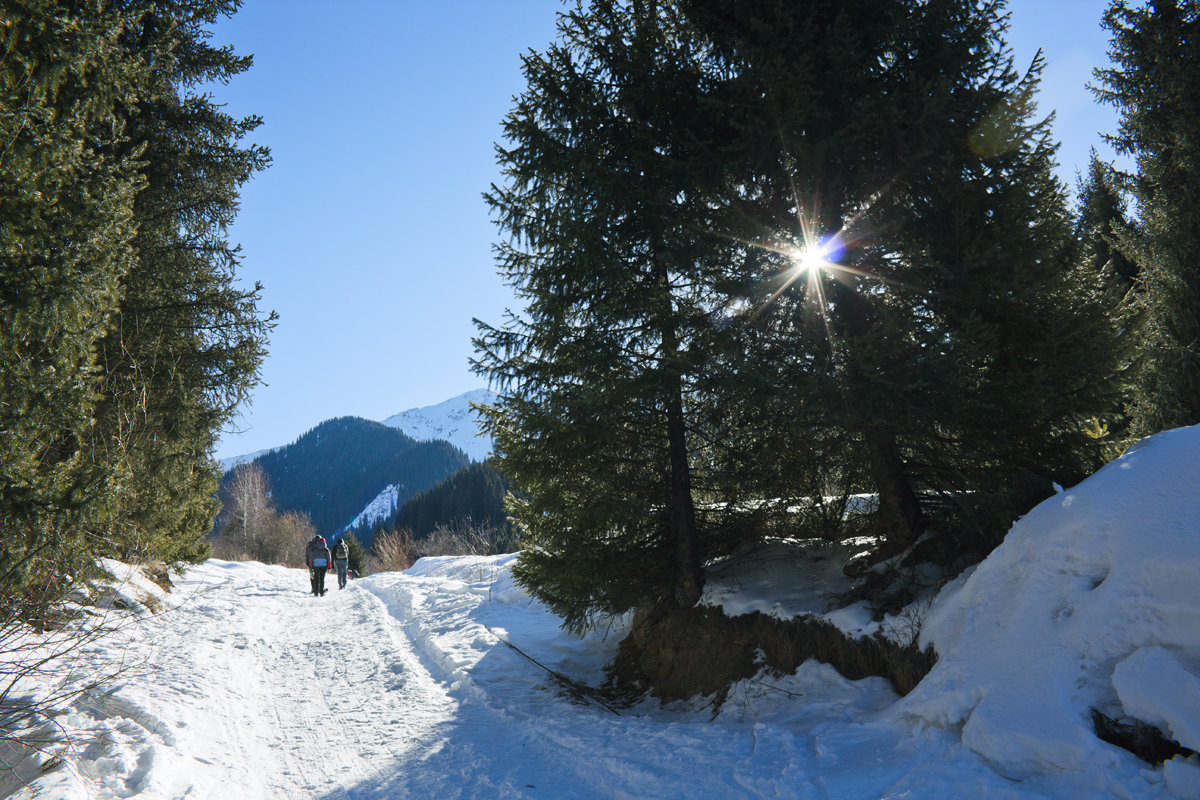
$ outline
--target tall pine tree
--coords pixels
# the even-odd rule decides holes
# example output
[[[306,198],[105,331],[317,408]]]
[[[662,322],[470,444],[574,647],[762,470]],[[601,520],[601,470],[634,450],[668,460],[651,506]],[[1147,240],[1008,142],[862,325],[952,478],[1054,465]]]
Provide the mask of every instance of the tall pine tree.
[[[240,4],[234,0],[180,0],[137,4],[137,24],[122,41],[131,57],[151,64],[151,78],[144,90],[122,106],[132,150],[142,153],[144,187],[134,204],[136,264],[123,278],[120,310],[98,348],[105,371],[104,400],[99,406],[93,444],[97,457],[113,464],[122,476],[107,554],[137,562],[151,557],[177,563],[201,556],[200,538],[208,532],[219,507],[214,498],[221,470],[211,457],[218,433],[255,384],[273,317],[256,310],[260,287],[239,288],[234,280],[241,256],[226,234],[237,210],[240,186],[270,162],[266,148],[241,143],[260,123],[259,118],[234,119],[199,87],[227,82],[250,66],[250,58],[210,45],[208,29],[220,15],[231,15]]]
[[[1109,7],[1103,22],[1112,35],[1110,54],[1116,67],[1097,71],[1097,96],[1120,109],[1120,131],[1110,138],[1118,153],[1134,158],[1136,172],[1125,177],[1136,204],[1136,224],[1126,228],[1119,237],[1119,250],[1137,267],[1134,387],[1130,410],[1132,434],[1141,435],[1200,422],[1200,199],[1200,33],[1200,5],[1194,0],[1160,0],[1135,6],[1120,0]]]
[[[717,181],[693,135],[703,112],[702,54],[673,3],[599,1],[561,16],[559,41],[542,54],[530,53],[523,62],[529,86],[504,124],[511,146],[499,152],[508,182],[488,196],[501,227],[511,238],[500,255],[500,269],[528,307],[500,329],[481,324],[478,368],[505,389],[484,423],[497,443],[499,468],[519,490],[511,507],[528,540],[515,574],[577,630],[596,614],[620,612],[642,601],[667,600],[689,606],[700,598],[708,527],[695,498],[707,495],[694,468],[693,383],[705,367],[713,281],[725,243],[695,234],[696,208]]]
[[[512,507],[528,538],[517,574],[576,629],[593,615],[669,598],[682,606],[695,602],[705,562],[744,541],[777,533],[797,503],[831,535],[847,535],[840,513],[849,492],[870,492],[880,499],[868,522],[884,554],[900,552],[934,523],[962,549],[986,550],[1029,500],[1026,485],[1076,478],[1098,451],[1084,423],[1110,407],[1108,320],[1074,264],[1065,193],[1053,176],[1053,147],[1032,106],[1040,60],[1021,78],[1003,41],[1003,4],[998,2],[679,0],[672,2],[593,2],[563,16],[559,43],[525,61],[529,86],[505,125],[512,146],[500,151],[509,181],[490,198],[509,240],[499,266],[528,306],[501,328],[481,327],[479,368],[504,390],[488,418],[503,470],[520,493]]]

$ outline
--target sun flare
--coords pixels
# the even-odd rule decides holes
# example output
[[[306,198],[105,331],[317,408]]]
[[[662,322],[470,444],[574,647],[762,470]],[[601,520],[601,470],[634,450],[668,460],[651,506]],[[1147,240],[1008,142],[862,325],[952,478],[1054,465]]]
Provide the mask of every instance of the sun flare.
[[[798,273],[805,274],[814,274],[832,265],[829,260],[829,250],[824,244],[816,243],[807,243],[792,249],[789,255],[793,265],[792,269]]]

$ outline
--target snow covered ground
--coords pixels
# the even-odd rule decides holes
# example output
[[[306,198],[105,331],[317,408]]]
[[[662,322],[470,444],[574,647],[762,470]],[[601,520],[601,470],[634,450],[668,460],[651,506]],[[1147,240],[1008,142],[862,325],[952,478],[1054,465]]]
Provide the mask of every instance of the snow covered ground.
[[[1090,708],[1154,721],[1191,749],[1200,740],[1200,427],[1154,436],[1079,486],[1047,501],[1021,520],[990,559],[943,590],[929,608],[922,637],[940,653],[939,664],[912,694],[899,699],[881,678],[850,682],[811,660],[790,676],[761,675],[736,687],[717,715],[703,698],[665,708],[651,702],[617,710],[569,694],[536,661],[578,681],[597,684],[622,634],[620,626],[578,641],[561,632],[556,619],[511,582],[512,556],[424,559],[407,572],[371,576],[320,599],[309,596],[304,571],[212,560],[184,574],[158,614],[134,615],[110,637],[83,645],[54,685],[28,681],[17,693],[46,694],[115,671],[92,690],[58,701],[57,725],[70,741],[58,754],[8,755],[24,783],[0,775],[0,797],[75,800],[109,798],[802,798],[939,800],[945,798],[1198,798],[1195,760],[1153,768],[1090,734]],[[760,599],[791,578],[776,565],[763,564],[741,578],[724,574],[708,597],[730,609],[780,607]],[[121,589],[128,604],[158,593],[135,574]],[[800,608],[816,605],[816,592],[774,593]],[[809,564],[797,572],[816,582],[825,573]]]

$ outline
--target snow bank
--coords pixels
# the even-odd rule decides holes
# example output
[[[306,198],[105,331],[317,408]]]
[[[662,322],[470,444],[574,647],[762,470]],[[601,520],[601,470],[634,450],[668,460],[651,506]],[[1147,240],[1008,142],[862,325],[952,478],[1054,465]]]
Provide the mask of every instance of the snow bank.
[[[1200,491],[1200,426],[1170,430],[1143,441],[1073,489],[1046,500],[1014,525],[1003,544],[970,574],[942,591],[925,621],[920,644],[934,646],[941,657],[933,672],[897,706],[901,712],[940,728],[962,727],[962,742],[1014,780],[1055,771],[1088,771],[1113,767],[1129,755],[1096,739],[1091,724],[1091,709],[1097,708],[1114,718],[1129,716],[1160,725],[1190,748],[1200,743]],[[1168,767],[1183,792],[1190,764]]]

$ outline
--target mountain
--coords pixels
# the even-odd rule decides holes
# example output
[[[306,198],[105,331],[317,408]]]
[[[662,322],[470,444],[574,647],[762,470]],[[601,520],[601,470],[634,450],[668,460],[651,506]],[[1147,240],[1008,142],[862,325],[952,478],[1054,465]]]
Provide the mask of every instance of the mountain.
[[[221,464],[223,471],[227,472],[237,466],[241,464],[250,462],[272,451],[277,448],[266,448],[255,452],[222,459]]]
[[[427,536],[439,526],[453,528],[468,524],[511,534],[511,525],[504,511],[504,499],[509,487],[503,476],[488,462],[477,462],[470,465],[429,489],[416,494],[401,504],[395,513],[395,525],[408,528],[416,538]]]
[[[475,413],[471,408],[471,402],[485,404],[493,402],[496,396],[493,391],[478,388],[438,404],[404,411],[383,420],[383,424],[396,428],[418,441],[439,439],[449,441],[467,454],[473,461],[484,461],[490,454],[492,442],[480,434]]]
[[[340,417],[323,422],[301,436],[294,442],[253,459],[262,468],[268,480],[272,498],[279,509],[308,513],[319,533],[330,535],[343,529],[389,486],[393,486],[397,504],[433,486],[470,463],[467,455],[447,441],[417,441],[396,428],[356,417]]]

